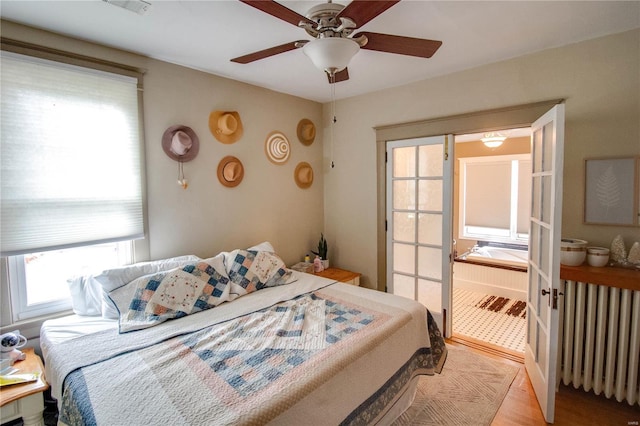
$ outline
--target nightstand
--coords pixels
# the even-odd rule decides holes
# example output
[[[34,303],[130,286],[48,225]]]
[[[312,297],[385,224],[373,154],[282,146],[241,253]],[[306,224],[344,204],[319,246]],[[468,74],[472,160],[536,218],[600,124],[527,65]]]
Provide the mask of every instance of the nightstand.
[[[315,273],[315,275],[352,285],[359,286],[361,273],[352,272],[350,271],[332,267],[331,267],[321,272]]]
[[[44,376],[44,368],[41,360],[34,352],[33,348],[27,348],[22,351],[27,355],[25,360],[15,362],[13,367],[19,370],[19,373],[25,373],[40,372],[40,377],[38,381],[0,387],[0,423],[4,423],[15,419],[22,418],[24,426],[44,426],[43,414],[44,408],[44,403],[43,392],[49,388]]]

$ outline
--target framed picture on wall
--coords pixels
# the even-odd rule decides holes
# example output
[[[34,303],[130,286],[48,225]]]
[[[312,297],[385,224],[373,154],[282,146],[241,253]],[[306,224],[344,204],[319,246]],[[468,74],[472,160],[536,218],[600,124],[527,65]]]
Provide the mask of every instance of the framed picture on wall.
[[[640,225],[639,216],[639,190],[638,165],[640,161],[638,157],[621,157],[617,158],[594,158],[585,160],[585,201],[584,220],[585,224],[621,225],[636,226]]]

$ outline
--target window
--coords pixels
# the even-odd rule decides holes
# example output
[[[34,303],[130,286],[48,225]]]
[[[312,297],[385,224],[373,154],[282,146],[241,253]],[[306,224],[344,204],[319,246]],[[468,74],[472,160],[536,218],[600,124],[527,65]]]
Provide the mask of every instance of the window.
[[[74,55],[3,40],[0,59],[2,92],[0,97],[1,119],[0,178],[1,254],[8,259],[11,300],[14,321],[68,307],[68,297],[64,297],[66,289],[66,279],[80,272],[83,267],[96,268],[89,260],[101,258],[106,261],[100,268],[118,264],[130,250],[122,248],[121,242],[144,237],[143,197],[143,147],[141,137],[141,73],[133,69]]]
[[[73,277],[98,273],[103,270],[131,263],[132,259],[131,241],[100,244],[68,249],[63,249],[8,257],[8,267],[10,279],[11,303],[13,321],[18,321],[38,316],[70,309],[71,305],[69,290],[67,280]]]
[[[531,163],[530,154],[497,156],[460,158],[459,238],[473,239],[487,241],[513,243],[525,245],[528,243],[528,227],[530,211],[531,185]]]

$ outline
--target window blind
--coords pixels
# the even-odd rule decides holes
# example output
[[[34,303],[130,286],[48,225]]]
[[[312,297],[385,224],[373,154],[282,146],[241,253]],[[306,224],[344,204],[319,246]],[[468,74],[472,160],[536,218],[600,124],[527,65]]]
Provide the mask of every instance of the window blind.
[[[0,105],[1,109],[0,152],[1,173],[0,188],[1,255],[5,256],[114,241],[141,238],[144,233],[142,171],[137,78],[3,51],[0,56],[2,69]]]
[[[481,162],[479,163],[471,163],[466,165],[466,200],[465,225],[503,229],[509,230],[510,226],[511,198],[511,162]]]

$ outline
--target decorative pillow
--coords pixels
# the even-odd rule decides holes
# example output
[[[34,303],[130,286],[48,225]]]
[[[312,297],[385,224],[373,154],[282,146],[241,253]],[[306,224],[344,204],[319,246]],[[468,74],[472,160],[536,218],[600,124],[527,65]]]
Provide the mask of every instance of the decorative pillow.
[[[246,249],[248,251],[263,251],[275,253],[275,250],[270,242],[266,241],[253,246]],[[220,252],[224,257],[224,261],[225,265],[232,265],[235,255],[235,251],[232,252]]]
[[[214,266],[217,262],[213,258],[200,262],[186,265],[182,267],[141,277],[133,281],[130,285],[121,287],[111,292],[110,296],[117,306],[120,312],[120,333],[148,328],[174,318],[178,318],[215,307],[229,299],[229,280],[224,270],[220,271]],[[219,268],[223,264],[220,257]]]
[[[104,318],[115,319],[119,318],[118,310],[109,297],[108,293],[131,282],[136,279],[143,276],[159,272],[181,267],[188,264],[197,262],[203,259],[193,255],[187,255],[154,261],[143,262],[103,271],[100,275],[94,277],[100,284],[102,288],[102,296],[101,313]]]
[[[288,283],[292,277],[292,273],[286,266],[284,262],[279,256],[274,253],[266,251],[242,250],[233,250],[225,259],[227,262],[225,266],[229,278],[234,285],[231,291],[232,295],[236,292],[239,296],[268,287],[272,287]]]
[[[80,276],[67,280],[71,298],[72,308],[75,314],[86,316],[100,316],[102,307],[102,289],[100,284],[92,274],[87,276]]]

